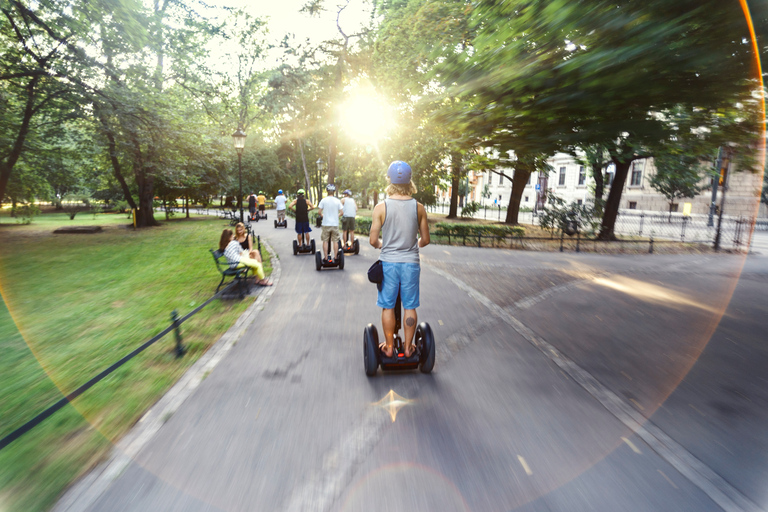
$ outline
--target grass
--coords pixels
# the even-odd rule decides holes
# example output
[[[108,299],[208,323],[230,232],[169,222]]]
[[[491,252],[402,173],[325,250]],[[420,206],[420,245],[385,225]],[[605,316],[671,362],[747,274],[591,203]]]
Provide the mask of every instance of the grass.
[[[0,354],[0,437],[5,436],[45,408],[166,327],[175,308],[182,316],[212,296],[220,278],[208,250],[216,245],[226,221],[208,218],[172,219],[155,228],[138,230],[126,228],[130,221],[123,215],[99,215],[83,214],[70,221],[65,214],[48,214],[36,217],[31,225],[19,225],[2,212],[0,216]],[[105,457],[111,447],[172,384],[226,331],[254,299],[239,301],[215,301],[182,325],[181,332],[188,351],[182,359],[175,359],[173,335],[166,336],[21,438],[0,452],[0,511],[47,511],[73,480]],[[103,233],[54,235],[52,230],[63,225],[102,225]],[[271,269],[266,251],[262,250],[267,274]]]

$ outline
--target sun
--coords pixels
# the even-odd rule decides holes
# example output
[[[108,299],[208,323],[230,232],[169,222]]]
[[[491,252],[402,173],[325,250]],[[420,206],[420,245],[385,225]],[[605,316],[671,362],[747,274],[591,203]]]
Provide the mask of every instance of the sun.
[[[360,92],[352,95],[341,105],[339,113],[342,128],[352,138],[361,143],[375,143],[382,139],[394,125],[394,120],[392,114],[392,108],[374,94]]]

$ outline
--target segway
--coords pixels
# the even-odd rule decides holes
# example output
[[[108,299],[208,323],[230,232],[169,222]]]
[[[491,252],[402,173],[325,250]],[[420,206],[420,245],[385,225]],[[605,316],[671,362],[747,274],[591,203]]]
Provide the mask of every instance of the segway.
[[[337,268],[343,271],[344,267],[344,255],[343,251],[338,251],[336,260],[330,261],[323,259],[321,251],[316,251],[315,256],[316,270],[319,271],[324,268]]]
[[[259,219],[263,219],[266,220],[268,216],[267,215],[266,211],[262,212],[259,210],[257,210],[255,215],[257,222]]]
[[[287,220],[285,217],[282,222],[277,220],[274,220],[274,228],[283,227],[283,228],[287,228]]]
[[[364,353],[364,366],[366,375],[370,377],[375,375],[379,366],[385,371],[412,370],[417,368],[423,373],[430,373],[434,367],[435,359],[435,343],[433,333],[428,323],[422,321],[416,328],[413,343],[417,350],[409,357],[405,357],[404,344],[398,333],[401,327],[401,299],[399,291],[395,306],[395,317],[396,321],[394,339],[394,348],[392,357],[388,357],[382,353],[379,347],[379,340],[376,326],[369,324],[364,329],[363,347]]]
[[[338,244],[339,250],[346,254],[352,254],[356,255],[359,254],[359,242],[356,237],[353,242],[348,244],[342,244],[340,239]]]
[[[297,240],[293,239],[293,255],[302,254],[315,253],[316,249],[315,240],[311,238],[310,245],[304,244],[299,245]]]

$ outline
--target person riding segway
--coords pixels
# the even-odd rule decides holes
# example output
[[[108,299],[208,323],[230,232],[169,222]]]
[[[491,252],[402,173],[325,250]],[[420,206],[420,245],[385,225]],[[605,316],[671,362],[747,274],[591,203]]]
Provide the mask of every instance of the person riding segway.
[[[285,217],[286,199],[283,193],[282,189],[278,190],[278,194],[275,198],[275,203],[277,218],[275,221],[274,228],[281,227],[287,228],[287,221]]]
[[[259,195],[257,196],[258,208],[258,218],[267,220],[267,215],[265,211],[266,203],[266,197],[263,191],[259,191]]]
[[[420,270],[419,249],[429,244],[430,238],[426,209],[412,197],[417,190],[411,179],[412,171],[407,162],[395,161],[388,167],[387,176],[390,182],[386,190],[388,197],[374,208],[369,240],[372,247],[381,250],[380,261],[383,278],[378,291],[377,306],[382,308],[381,320],[385,340],[379,344],[376,327],[369,323],[364,332],[364,359],[366,373],[370,376],[374,375],[379,364],[383,369],[412,368],[419,366],[422,372],[429,373],[434,365],[435,346],[431,328],[424,322],[417,326],[417,308],[419,304],[419,286]],[[398,337],[401,302],[404,309],[404,336],[402,340]],[[379,233],[383,233],[383,240],[379,239]]]
[[[319,214],[322,215],[322,229],[321,240],[323,244],[323,254],[321,259],[319,250],[316,254],[316,265],[318,271],[323,267],[337,267],[343,270],[344,260],[343,252],[337,252],[337,245],[339,242],[339,220],[342,210],[342,206],[340,200],[335,197],[336,188],[334,184],[329,184],[326,186],[327,196],[321,200],[318,206]]]
[[[255,216],[257,200],[255,193],[252,192],[250,196],[248,198],[248,205],[250,216],[249,220],[251,221],[258,220],[254,218]]]
[[[293,251],[295,256],[298,253],[315,253],[315,244],[314,239],[310,241],[310,237],[309,233],[312,231],[309,222],[308,212],[314,208],[311,202],[304,197],[305,192],[302,188],[297,191],[297,198],[292,201],[289,208],[295,211],[295,230],[298,239],[293,241]]]
[[[341,200],[343,207],[342,225],[343,233],[343,242],[340,248],[346,253],[359,254],[359,242],[355,237],[355,220],[357,208],[354,200],[351,196],[351,191],[348,189],[344,191],[344,196]]]

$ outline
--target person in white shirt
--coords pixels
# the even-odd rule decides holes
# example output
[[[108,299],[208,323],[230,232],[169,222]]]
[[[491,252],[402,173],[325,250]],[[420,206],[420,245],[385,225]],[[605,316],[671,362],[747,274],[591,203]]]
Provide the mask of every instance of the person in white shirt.
[[[337,246],[339,239],[339,218],[342,212],[342,205],[340,200],[335,197],[336,188],[334,184],[328,184],[326,188],[328,195],[320,201],[318,207],[320,216],[322,214],[322,230],[321,239],[323,243],[323,255],[324,261],[331,262],[337,258]]]
[[[341,199],[341,203],[343,206],[343,211],[342,224],[344,244],[348,247],[354,240],[356,209],[356,204],[354,200],[351,196],[351,191],[348,189],[343,192],[345,197]]]
[[[283,193],[282,189],[278,190],[278,194],[275,198],[274,202],[275,202],[277,217],[278,222],[282,223],[285,219],[286,199]]]

